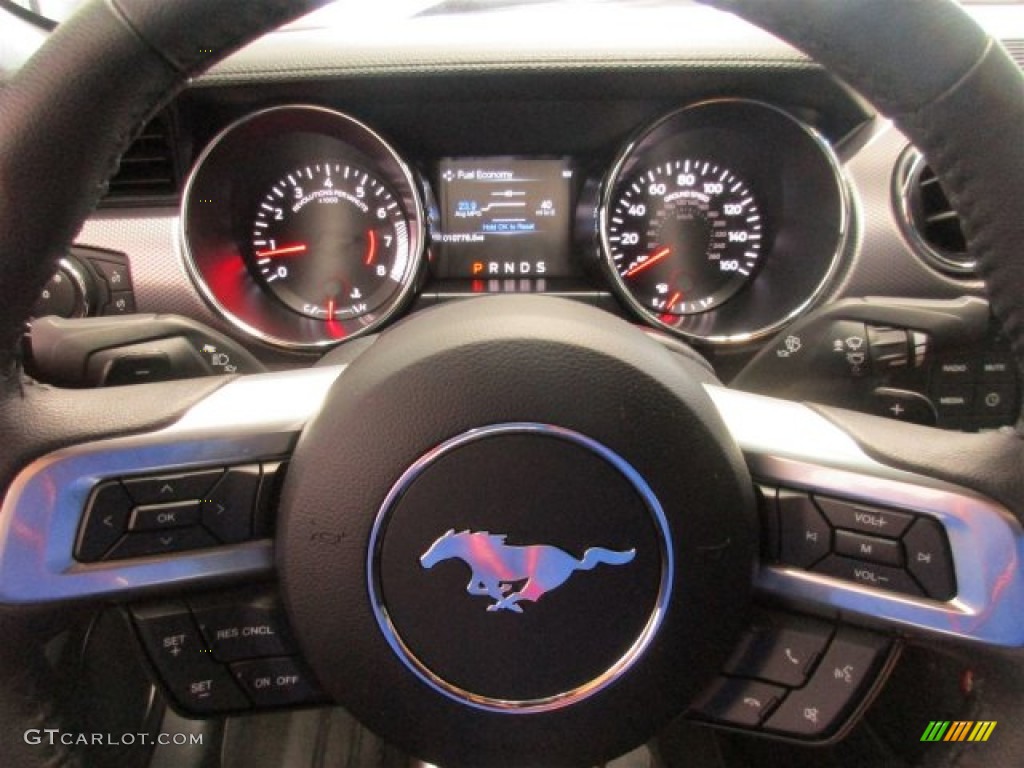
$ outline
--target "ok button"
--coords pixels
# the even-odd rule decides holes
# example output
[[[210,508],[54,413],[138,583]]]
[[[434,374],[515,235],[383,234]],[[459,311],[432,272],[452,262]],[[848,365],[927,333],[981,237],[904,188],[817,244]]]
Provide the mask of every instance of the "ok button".
[[[201,502],[197,500],[140,506],[134,508],[129,527],[131,531],[154,530],[160,530],[195,525],[199,520]]]

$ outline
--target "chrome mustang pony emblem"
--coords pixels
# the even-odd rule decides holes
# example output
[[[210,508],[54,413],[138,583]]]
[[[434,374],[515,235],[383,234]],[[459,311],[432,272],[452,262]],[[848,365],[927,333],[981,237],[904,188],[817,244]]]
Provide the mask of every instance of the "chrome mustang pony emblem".
[[[576,570],[590,570],[600,564],[623,565],[633,560],[636,550],[616,551],[598,547],[587,548],[581,560],[558,548],[548,545],[512,546],[505,543],[506,535],[497,535],[486,532],[455,531],[451,529],[434,542],[419,560],[423,568],[429,569],[441,561],[454,558],[464,561],[472,572],[466,591],[472,595],[487,595],[496,601],[486,607],[488,611],[506,610],[521,613],[520,601],[538,601],[544,594],[562,586]],[[520,584],[518,591],[511,591]]]

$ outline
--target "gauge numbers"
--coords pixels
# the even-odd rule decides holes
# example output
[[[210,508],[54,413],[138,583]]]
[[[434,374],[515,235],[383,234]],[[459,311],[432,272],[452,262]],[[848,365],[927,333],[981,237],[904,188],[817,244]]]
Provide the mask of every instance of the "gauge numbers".
[[[672,316],[697,314],[717,308],[737,293],[755,275],[761,259],[764,222],[755,197],[744,180],[728,168],[710,161],[689,158],[669,161],[633,174],[614,189],[605,220],[605,234],[608,255],[625,291],[646,311]]]
[[[318,162],[289,171],[274,182],[259,203],[253,220],[251,258],[253,270],[266,289],[291,309],[303,315],[325,321],[359,317],[380,308],[402,286],[407,274],[410,255],[408,228],[405,213],[388,187],[371,173],[344,162]]]

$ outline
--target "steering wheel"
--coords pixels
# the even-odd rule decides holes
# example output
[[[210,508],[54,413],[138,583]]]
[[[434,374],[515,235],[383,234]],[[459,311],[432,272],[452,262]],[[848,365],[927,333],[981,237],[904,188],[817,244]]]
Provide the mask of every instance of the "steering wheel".
[[[386,333],[346,368],[67,392],[34,383],[20,372],[17,350],[32,304],[97,200],[135,132],[188,81],[231,51],[320,3],[295,0],[95,0],[67,21],[0,93],[0,228],[4,266],[0,289],[0,485],[6,492],[0,523],[1,722],[8,766],[71,765],[77,757],[60,746],[27,746],[21,734],[28,727],[59,727],[65,714],[47,681],[44,642],[99,601],[221,583],[277,570],[289,615],[305,657],[328,692],[372,728],[416,755],[443,764],[588,764],[618,754],[646,740],[687,706],[718,670],[741,632],[752,586],[814,610],[932,638],[962,638],[1000,647],[1024,646],[1024,477],[1020,434],[957,435],[723,389],[694,354],[672,353],[629,325],[592,309],[541,297],[500,297],[417,314]],[[1010,57],[950,1],[709,0],[792,42],[866,96],[927,155],[955,202],[999,319],[1024,369],[1024,141],[1024,87]],[[177,556],[82,564],[71,555],[88,494],[103,479],[286,456],[291,460],[278,514],[275,548],[267,541]],[[916,600],[756,563],[758,528],[752,479],[925,515],[945,528],[957,574],[956,600]],[[468,591],[487,600],[452,601],[452,580],[431,566],[447,556],[476,562]],[[1005,729],[1002,755],[1024,756],[1024,738]]]

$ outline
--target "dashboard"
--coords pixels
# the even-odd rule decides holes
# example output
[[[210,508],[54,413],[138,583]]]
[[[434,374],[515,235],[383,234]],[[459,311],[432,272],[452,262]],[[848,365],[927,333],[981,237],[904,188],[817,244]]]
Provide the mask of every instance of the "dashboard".
[[[198,158],[182,197],[182,237],[189,274],[211,305],[243,332],[282,347],[324,347],[383,327],[421,288],[453,296],[521,292],[608,290],[639,320],[699,343],[726,344],[757,339],[780,327],[816,298],[836,269],[847,231],[850,207],[832,146],[813,128],[779,108],[751,99],[722,98],[685,106],[638,130],[606,169],[584,154],[427,157],[412,165],[370,127],[349,115],[320,106],[276,106],[247,115],[218,133]]]
[[[181,314],[234,339],[270,370],[301,366],[439,303],[501,293],[541,293],[585,301],[695,347],[728,384],[807,312],[855,297],[948,300],[983,295],[975,273],[939,260],[914,216],[912,190],[926,164],[897,130],[839,82],[778,41],[732,18],[688,5],[632,11],[621,39],[601,30],[571,52],[558,51],[556,30],[540,31],[528,45],[509,46],[526,11],[498,9],[490,33],[471,39],[464,32],[482,29],[472,15],[416,15],[367,39],[331,27],[329,10],[250,46],[192,84],[154,122],[165,142],[173,183],[152,195],[141,186],[108,198],[80,233],[80,244],[123,255],[130,264],[134,311]],[[673,37],[662,28],[685,29],[705,26]]]

